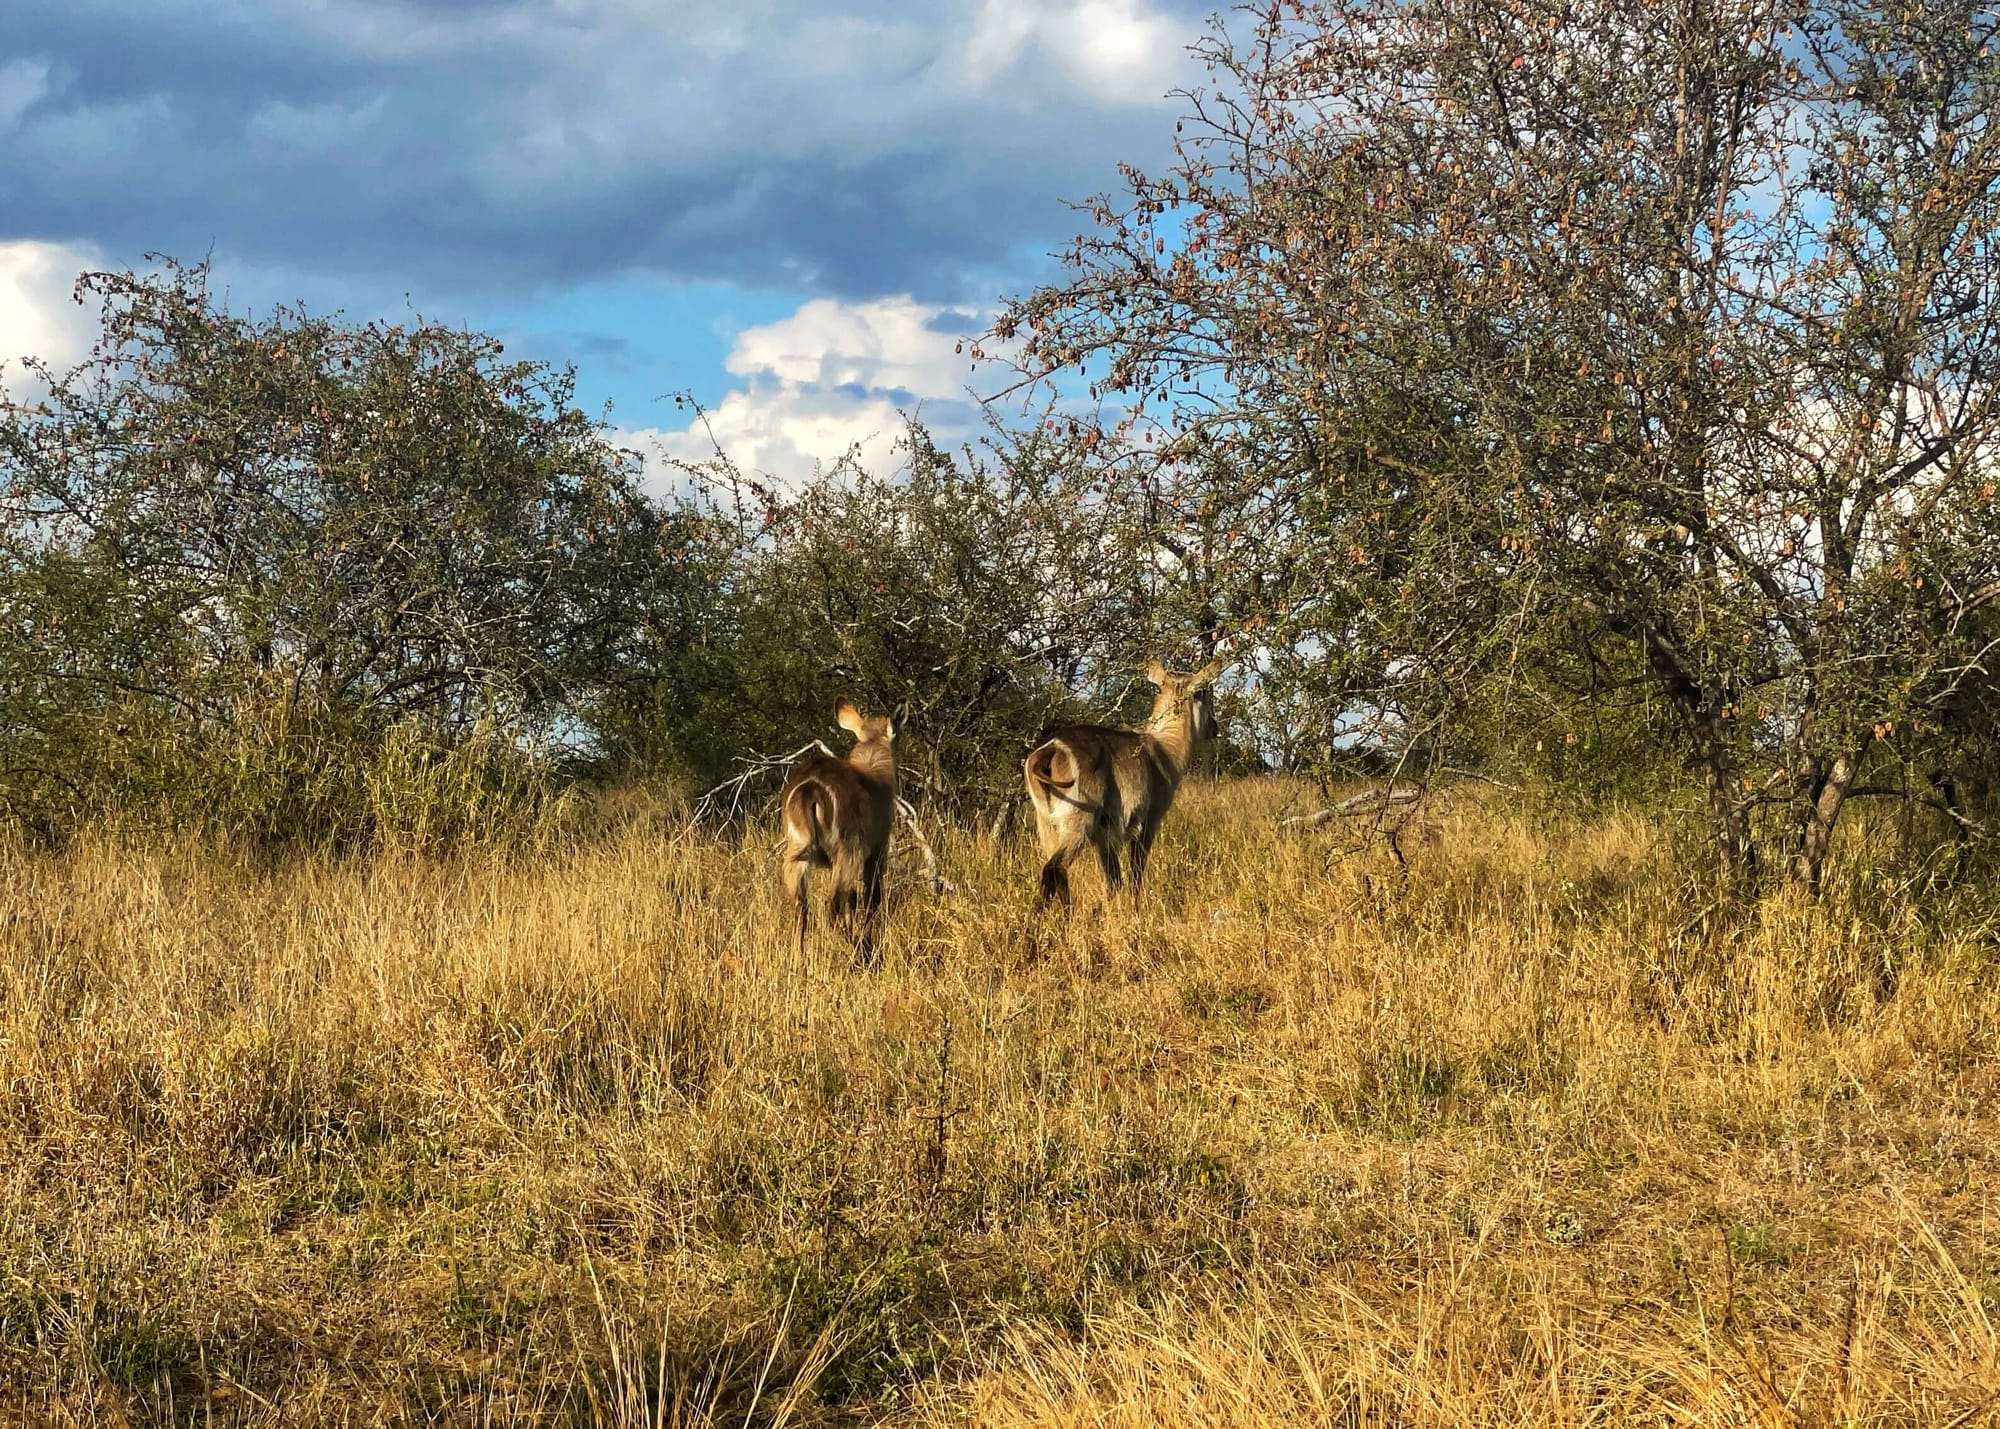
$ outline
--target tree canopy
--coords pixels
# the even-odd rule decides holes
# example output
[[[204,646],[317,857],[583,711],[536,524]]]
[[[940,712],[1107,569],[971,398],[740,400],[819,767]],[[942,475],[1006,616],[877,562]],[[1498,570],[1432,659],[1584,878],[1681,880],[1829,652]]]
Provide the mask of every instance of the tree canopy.
[[[1703,783],[1719,850],[1736,873],[1754,867],[1769,831],[1802,881],[1817,881],[1835,821],[1869,768],[1913,762],[1940,776],[1983,713],[2000,591],[1993,458],[2000,21],[1983,5],[1881,3],[1331,0],[1254,8],[1202,44],[1211,83],[1190,95],[1173,167],[1095,201],[1062,280],[1011,305],[997,335],[1022,341],[1031,373],[1092,372],[1125,414],[1106,467],[1156,491],[1185,525],[1214,535],[1207,568],[1237,620],[1265,628],[1273,681],[1306,694],[1330,743],[1361,717],[1392,739],[1429,748],[1465,739],[1469,720],[1566,721],[1636,698],[1663,703]]]
[[[2000,16],[1961,0],[1282,0],[1218,18],[1198,48],[1208,81],[1186,94],[1172,163],[1096,198],[1056,280],[1004,306],[990,336],[1041,402],[956,451],[911,421],[893,470],[835,456],[812,481],[775,484],[718,455],[652,490],[606,418],[578,410],[572,372],[509,358],[492,338],[430,323],[358,323],[288,308],[249,318],[216,303],[201,267],[85,278],[106,316],[101,344],[74,372],[38,371],[45,398],[0,409],[0,798],[13,819],[50,837],[99,812],[222,823],[270,838],[363,836],[406,817],[393,789],[456,790],[459,829],[527,790],[642,778],[702,785],[822,735],[834,697],[911,710],[904,761],[919,798],[966,811],[1011,797],[1022,752],[1048,719],[1117,712],[1142,661],[1235,656],[1231,724],[1242,753],[1295,769],[1514,770],[1549,789],[1690,795],[1731,884],[1776,871],[1814,887],[1852,799],[1892,796],[1960,840],[1991,831],[2000,639],[2000,330]]]

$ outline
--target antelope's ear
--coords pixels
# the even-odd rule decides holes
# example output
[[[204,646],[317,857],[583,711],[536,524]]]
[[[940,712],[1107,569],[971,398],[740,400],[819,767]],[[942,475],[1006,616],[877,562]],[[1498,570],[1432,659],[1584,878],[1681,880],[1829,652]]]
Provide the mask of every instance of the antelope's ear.
[[[898,733],[907,723],[910,713],[910,705],[907,700],[898,704],[886,721],[886,738],[892,741],[896,738]]]
[[[1146,679],[1155,686],[1164,686],[1169,677],[1167,670],[1158,659],[1150,659],[1144,668],[1143,672]]]
[[[835,709],[835,718],[838,725],[852,734],[858,739],[862,736],[863,730],[862,716],[850,700],[843,698],[837,702]]]
[[[1222,658],[1217,657],[1204,666],[1190,678],[1188,687],[1190,691],[1197,691],[1211,685],[1219,676],[1225,667],[1225,663]]]

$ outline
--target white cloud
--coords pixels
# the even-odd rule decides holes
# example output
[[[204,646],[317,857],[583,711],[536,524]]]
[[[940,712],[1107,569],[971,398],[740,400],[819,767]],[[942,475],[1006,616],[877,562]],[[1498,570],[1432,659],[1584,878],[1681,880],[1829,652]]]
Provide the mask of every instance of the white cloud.
[[[1009,71],[1031,46],[1082,89],[1113,102],[1142,103],[1159,99],[1173,84],[1184,59],[1185,27],[1153,10],[1144,0],[984,0],[964,52],[965,65],[973,76],[987,80]]]
[[[827,298],[808,301],[789,318],[740,332],[725,362],[726,370],[741,376],[769,375],[790,383],[902,390],[921,396],[950,396],[961,391],[968,361],[954,350],[962,334],[979,332],[986,326],[985,315],[973,308],[944,308],[920,303],[906,295],[849,304]]]
[[[853,451],[869,471],[892,470],[907,413],[927,419],[944,438],[968,432],[977,410],[967,393],[971,360],[957,350],[964,334],[984,328],[986,316],[972,309],[929,306],[904,295],[853,304],[816,298],[779,321],[746,329],[737,336],[724,365],[744,382],[700,418],[677,430],[635,429],[621,432],[621,439],[647,456],[648,483],[661,490],[674,484],[663,457],[698,463],[721,449],[742,469],[794,485]]]
[[[0,384],[18,400],[31,400],[39,388],[25,377],[20,359],[34,356],[61,370],[86,356],[96,335],[95,314],[73,301],[74,283],[81,272],[98,265],[88,251],[53,243],[34,241],[0,241]]]
[[[721,449],[742,472],[774,479],[781,485],[796,486],[852,451],[864,470],[892,471],[905,421],[894,403],[884,398],[799,384],[762,381],[728,394],[701,418],[680,429],[625,429],[615,433],[617,441],[642,455],[645,484],[657,493],[675,489],[684,483],[671,461],[701,463]]]

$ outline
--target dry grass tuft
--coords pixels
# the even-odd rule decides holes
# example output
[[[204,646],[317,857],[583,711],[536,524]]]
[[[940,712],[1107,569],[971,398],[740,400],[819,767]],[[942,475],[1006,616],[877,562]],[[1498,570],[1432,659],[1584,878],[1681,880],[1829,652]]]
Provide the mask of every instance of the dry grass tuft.
[[[895,878],[882,965],[861,971],[830,938],[792,958],[764,835],[731,844],[635,826],[580,848],[251,864],[205,849],[83,840],[57,855],[0,852],[0,1410],[36,1423],[797,1425],[885,1421],[999,1424],[1942,1424],[1990,1421],[2000,1403],[2000,1237],[1993,1222],[2000,996],[1993,921],[1970,898],[1910,908],[1864,884],[1820,906],[1778,899],[1734,920],[1698,916],[1650,823],[1614,813],[1586,826],[1510,814],[1499,797],[1468,798],[1402,843],[1411,869],[1276,826],[1286,785],[1190,787],[1163,834],[1144,911],[1098,910],[1089,879],[1068,923],[1032,912],[1032,850],[951,834],[937,842],[953,896]]]

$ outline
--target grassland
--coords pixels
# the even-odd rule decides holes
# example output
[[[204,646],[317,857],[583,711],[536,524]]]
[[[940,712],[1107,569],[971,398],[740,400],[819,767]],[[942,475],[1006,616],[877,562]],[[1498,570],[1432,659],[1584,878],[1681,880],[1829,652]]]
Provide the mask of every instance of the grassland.
[[[1190,789],[1167,825],[1144,911],[1098,910],[1093,876],[1068,923],[1032,913],[1030,848],[947,834],[937,844],[951,894],[898,877],[882,965],[858,970],[831,939],[791,955],[765,834],[726,844],[649,821],[560,846],[272,863],[102,836],[54,853],[0,852],[0,1417],[56,1424],[1382,1424],[1959,1424],[1999,1419],[2000,940],[1977,887],[1914,902],[1851,868],[1823,905],[1785,899],[1705,917],[1652,823],[1622,814],[1565,822],[1466,797],[1409,840],[1410,870],[1276,823],[1295,789],[1256,782]]]

